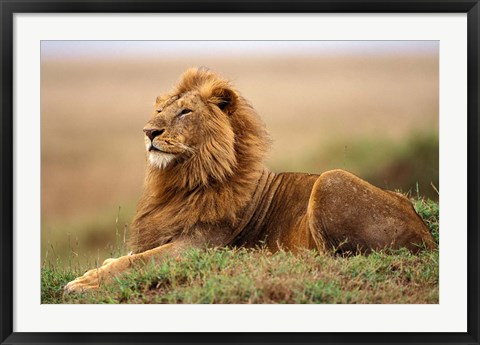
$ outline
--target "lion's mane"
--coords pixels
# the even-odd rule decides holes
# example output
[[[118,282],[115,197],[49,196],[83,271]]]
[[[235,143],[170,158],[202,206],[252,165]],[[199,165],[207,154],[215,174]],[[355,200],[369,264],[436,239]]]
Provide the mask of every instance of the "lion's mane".
[[[234,228],[240,212],[245,208],[255,190],[256,184],[263,170],[262,162],[270,144],[270,140],[264,124],[253,108],[228,81],[207,69],[191,68],[184,73],[178,84],[165,98],[180,96],[191,91],[199,92],[210,113],[203,117],[208,120],[205,125],[212,139],[204,143],[193,156],[183,162],[159,170],[147,164],[147,169],[143,194],[137,206],[137,213],[131,227],[130,244],[134,252],[144,251],[169,242],[178,235],[203,226],[215,225],[227,228]]]

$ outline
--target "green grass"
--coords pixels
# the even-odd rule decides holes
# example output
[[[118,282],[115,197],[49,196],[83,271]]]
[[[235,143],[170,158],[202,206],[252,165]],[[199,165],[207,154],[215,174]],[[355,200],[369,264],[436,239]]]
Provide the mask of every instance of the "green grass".
[[[85,271],[77,265],[67,266],[60,263],[45,263],[42,269],[42,303],[438,303],[438,279],[439,275],[438,250],[421,252],[415,256],[406,250],[375,252],[367,256],[342,257],[331,255],[320,255],[315,251],[305,251],[295,254],[282,251],[272,254],[264,249],[249,250],[243,249],[211,249],[203,250],[193,249],[176,259],[170,259],[159,265],[148,264],[139,270],[132,271],[118,278],[114,283],[103,286],[101,290],[63,296],[62,286]],[[439,204],[431,200],[415,199],[413,204],[438,241]]]

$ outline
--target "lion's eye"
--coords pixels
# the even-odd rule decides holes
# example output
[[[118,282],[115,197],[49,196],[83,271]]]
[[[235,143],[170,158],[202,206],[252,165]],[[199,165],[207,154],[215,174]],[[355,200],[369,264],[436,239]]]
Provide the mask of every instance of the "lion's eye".
[[[183,116],[188,114],[192,112],[192,110],[190,109],[184,108],[186,109],[181,110],[178,114],[178,116]]]
[[[156,109],[157,114],[162,112],[162,109]]]

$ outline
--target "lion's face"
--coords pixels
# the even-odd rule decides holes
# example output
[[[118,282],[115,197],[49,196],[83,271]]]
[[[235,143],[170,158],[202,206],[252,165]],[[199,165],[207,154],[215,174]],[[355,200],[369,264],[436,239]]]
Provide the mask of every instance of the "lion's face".
[[[188,158],[194,153],[199,144],[198,139],[202,137],[201,115],[205,110],[205,105],[201,100],[198,92],[192,92],[181,97],[177,96],[166,98],[158,97],[154,107],[154,113],[151,120],[146,124],[143,130],[145,134],[145,142],[149,163],[158,168],[163,169],[172,162]],[[196,131],[197,135],[190,135]]]
[[[210,144],[209,151],[216,150],[229,150],[228,143],[221,143],[215,136],[215,124],[225,129],[230,127],[227,114],[223,113],[215,104],[209,104],[207,100],[203,99],[199,92],[195,90],[178,95],[159,96],[156,101],[152,118],[143,128],[145,135],[144,139],[148,157],[148,162],[154,167],[162,169],[174,164],[184,162],[192,158],[198,153],[205,150],[205,146]]]

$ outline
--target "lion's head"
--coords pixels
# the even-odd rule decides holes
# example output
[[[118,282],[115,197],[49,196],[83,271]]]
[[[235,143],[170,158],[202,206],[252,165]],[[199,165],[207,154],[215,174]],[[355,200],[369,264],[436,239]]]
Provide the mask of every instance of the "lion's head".
[[[191,190],[197,187],[226,182],[229,178],[258,166],[268,146],[268,138],[265,127],[253,109],[233,87],[229,82],[209,70],[192,68],[186,71],[181,78],[179,84],[168,94],[157,97],[152,117],[143,129],[149,168],[169,172],[175,172],[175,179],[181,187]]]

